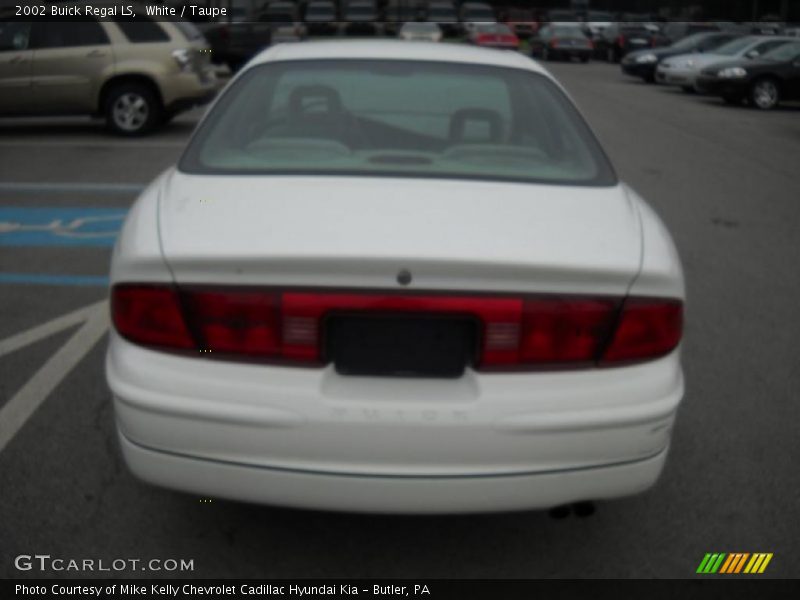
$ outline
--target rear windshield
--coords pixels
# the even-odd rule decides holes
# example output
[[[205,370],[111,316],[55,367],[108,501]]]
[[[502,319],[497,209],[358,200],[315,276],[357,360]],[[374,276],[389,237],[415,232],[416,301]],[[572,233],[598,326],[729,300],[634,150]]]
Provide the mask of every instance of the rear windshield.
[[[522,181],[586,185],[613,185],[617,180],[599,145],[568,99],[547,77],[524,70],[465,64],[388,60],[318,60],[275,62],[254,67],[232,84],[200,127],[180,162],[182,171],[201,174],[285,174],[401,176]]]
[[[567,27],[562,26],[558,27],[554,27],[552,32],[554,36],[570,38],[584,38],[585,35],[582,30],[578,27]]]
[[[485,24],[477,26],[477,31],[480,33],[485,33],[501,35],[512,35],[512,32],[508,26],[504,24]]]

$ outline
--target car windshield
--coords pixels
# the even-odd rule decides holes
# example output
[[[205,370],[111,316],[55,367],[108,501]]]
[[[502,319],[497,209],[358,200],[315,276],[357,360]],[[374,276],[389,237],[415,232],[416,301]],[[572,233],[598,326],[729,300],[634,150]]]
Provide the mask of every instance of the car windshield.
[[[735,56],[744,52],[757,41],[757,38],[750,38],[746,37],[744,38],[738,38],[724,44],[713,50],[713,53],[728,56]]]
[[[454,10],[450,8],[431,8],[428,12],[428,19],[439,20],[456,21],[456,15]]]
[[[509,27],[503,24],[483,24],[476,27],[476,32],[481,33],[491,34],[498,35],[512,35],[512,32]]]
[[[437,25],[433,23],[423,22],[410,22],[403,25],[402,30],[406,32],[417,33],[435,33],[439,31],[439,29]]]
[[[800,57],[800,42],[791,42],[780,46],[762,55],[760,58],[775,61],[780,61],[780,62],[793,60]]]
[[[494,21],[495,17],[493,11],[489,8],[467,8],[465,11],[464,21],[481,22]]]
[[[574,26],[561,26],[559,27],[554,27],[552,30],[552,35],[556,37],[569,38],[581,38],[586,37],[582,30],[578,27]]]
[[[649,36],[651,32],[644,27],[636,25],[637,26],[623,26],[619,32],[627,36],[638,36],[636,35],[645,36]]]
[[[375,14],[375,10],[370,6],[352,6],[347,8],[346,18],[353,19],[374,19],[376,15]]]
[[[699,43],[709,35],[706,33],[698,33],[686,37],[672,44],[670,48],[676,50],[690,50],[698,46]]]
[[[333,18],[335,13],[334,9],[332,5],[309,5],[306,14],[307,17],[328,18]]]
[[[231,85],[199,129],[180,162],[182,171],[204,174],[278,174],[403,176],[547,182],[555,184],[614,185],[616,178],[596,140],[565,95],[548,77],[525,70],[455,63],[390,60],[331,60],[280,61],[252,67]]]

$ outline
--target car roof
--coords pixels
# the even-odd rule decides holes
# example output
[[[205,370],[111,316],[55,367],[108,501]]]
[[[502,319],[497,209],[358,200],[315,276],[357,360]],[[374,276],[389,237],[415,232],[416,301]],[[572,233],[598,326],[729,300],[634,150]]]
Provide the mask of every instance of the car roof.
[[[426,61],[477,64],[534,71],[552,78],[548,72],[534,61],[519,53],[458,44],[417,43],[411,44],[403,41],[389,40],[349,40],[345,41],[318,41],[290,44],[278,44],[263,51],[250,62],[250,66],[277,61],[343,59],[364,59]]]

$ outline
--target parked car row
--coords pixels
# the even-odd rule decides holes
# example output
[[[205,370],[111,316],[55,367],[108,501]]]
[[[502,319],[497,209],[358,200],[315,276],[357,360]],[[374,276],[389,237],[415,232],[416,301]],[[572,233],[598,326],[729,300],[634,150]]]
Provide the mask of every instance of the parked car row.
[[[800,100],[800,39],[792,36],[764,35],[738,35],[727,33],[712,32],[693,34],[667,47],[632,52],[622,60],[621,67],[623,73],[641,78],[647,82],[681,87],[686,93],[700,93],[718,96],[730,104],[742,104],[746,102],[759,109],[773,109],[785,100]]]

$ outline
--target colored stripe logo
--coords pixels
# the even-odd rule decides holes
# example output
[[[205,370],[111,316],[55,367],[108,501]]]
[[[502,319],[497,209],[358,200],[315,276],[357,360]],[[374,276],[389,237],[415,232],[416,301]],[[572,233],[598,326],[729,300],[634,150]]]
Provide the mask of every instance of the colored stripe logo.
[[[767,566],[773,557],[773,553],[706,553],[696,571],[699,574],[759,574],[764,573]]]

